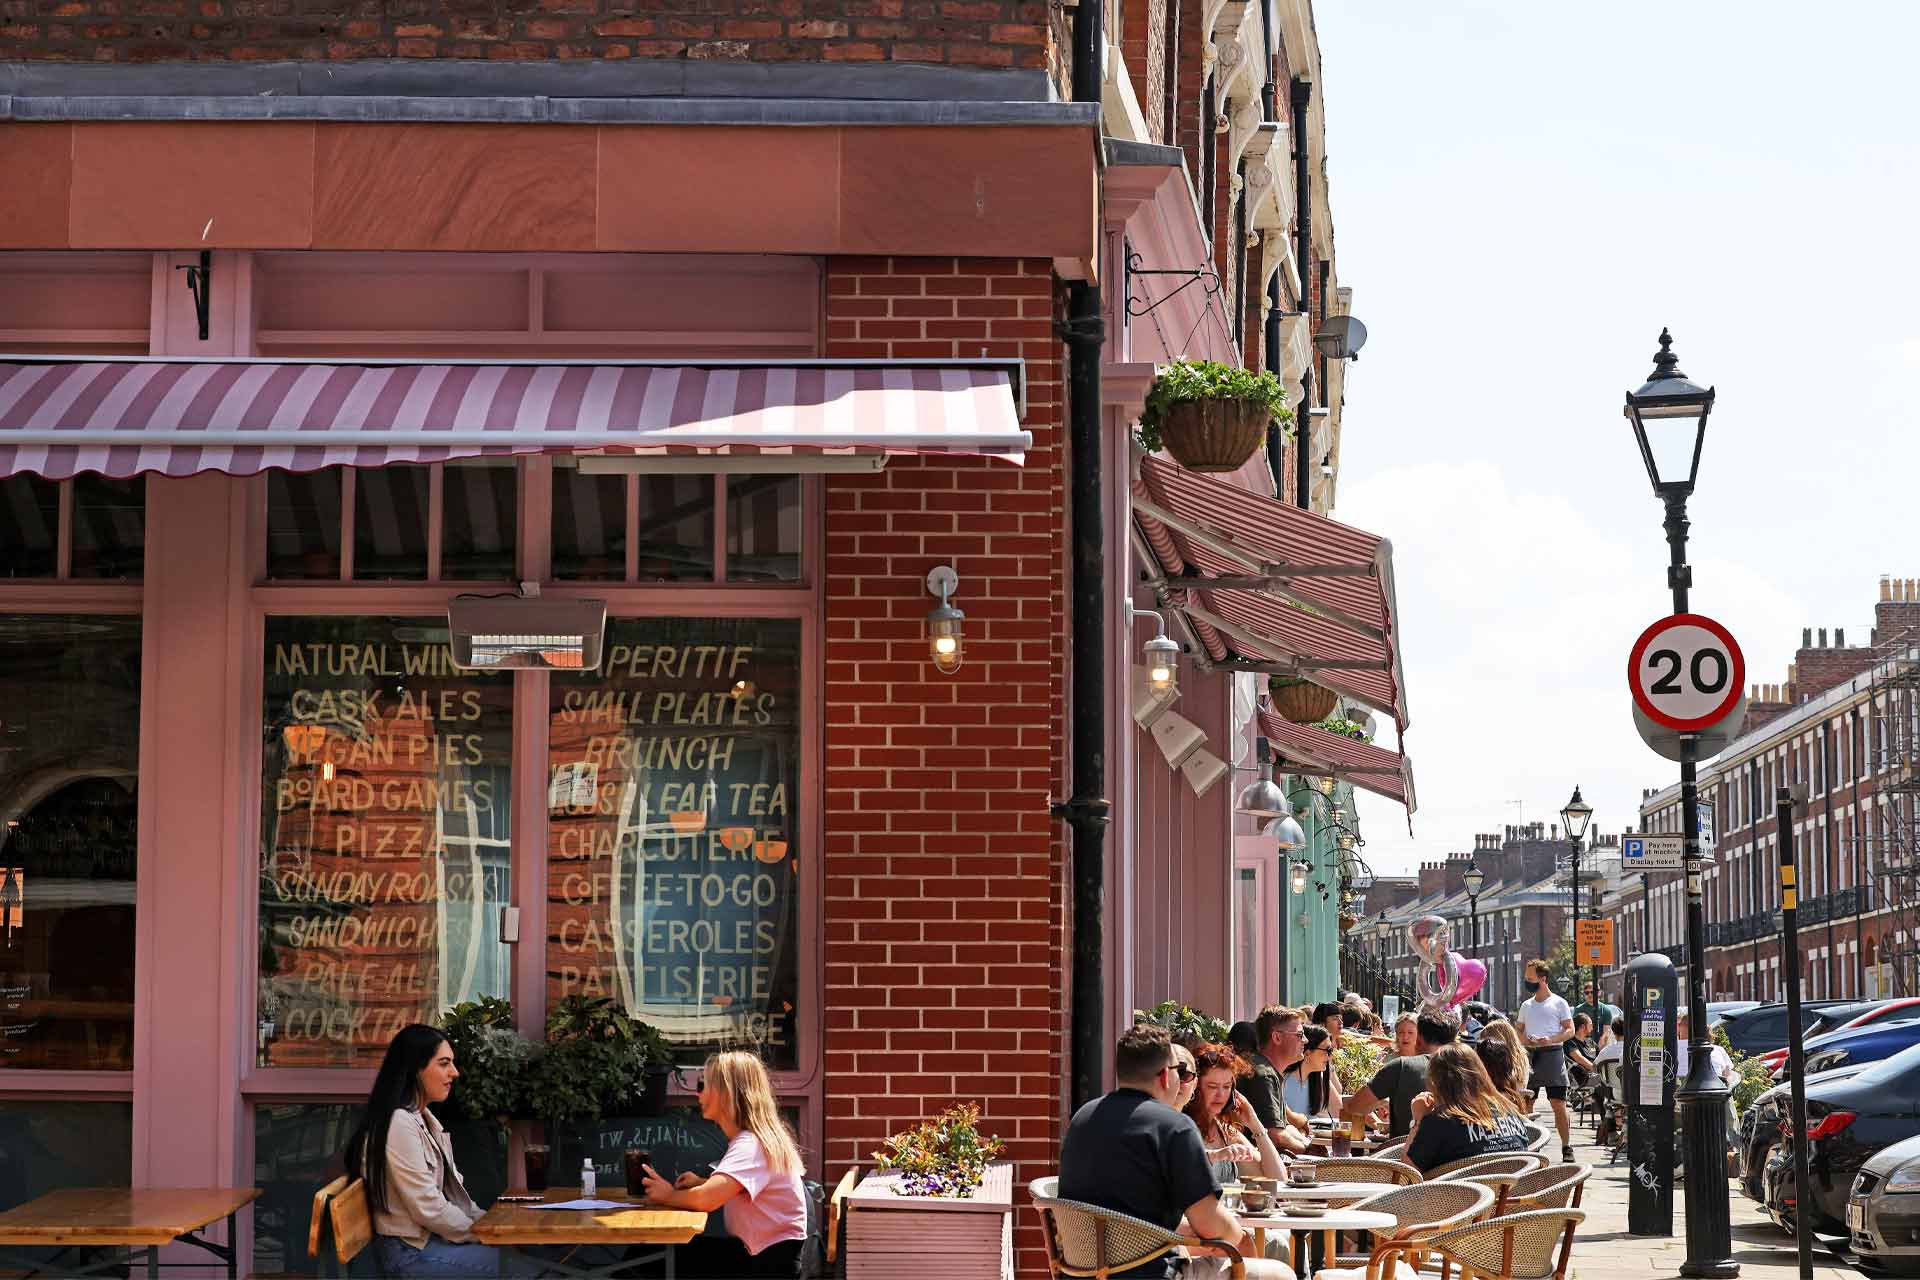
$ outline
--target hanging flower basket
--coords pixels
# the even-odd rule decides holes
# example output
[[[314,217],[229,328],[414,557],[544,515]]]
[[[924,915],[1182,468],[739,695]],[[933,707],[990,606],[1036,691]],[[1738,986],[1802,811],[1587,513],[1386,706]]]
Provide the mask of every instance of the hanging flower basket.
[[[1185,468],[1202,472],[1230,472],[1238,469],[1262,446],[1269,424],[1289,422],[1293,415],[1286,407],[1286,391],[1275,375],[1207,361],[1176,361],[1161,371],[1150,390],[1140,420],[1138,436],[1143,447],[1153,453],[1163,448]]]
[[[1342,932],[1350,931],[1358,925],[1360,919],[1356,914],[1344,913],[1339,916],[1339,925]]]
[[[1275,677],[1270,683],[1270,695],[1275,711],[1290,722],[1306,725],[1317,725],[1334,711],[1338,703],[1339,695],[1335,692],[1305,680]]]

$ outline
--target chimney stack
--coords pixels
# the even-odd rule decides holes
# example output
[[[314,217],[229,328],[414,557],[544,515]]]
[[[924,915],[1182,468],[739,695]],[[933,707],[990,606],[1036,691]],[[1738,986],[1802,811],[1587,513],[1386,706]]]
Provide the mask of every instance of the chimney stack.
[[[1846,644],[1843,628],[1836,628],[1834,634],[1834,648],[1845,648]]]
[[[1812,643],[1813,631],[1811,627],[1805,627],[1803,631],[1801,647],[1806,648],[1812,647]]]
[[[1822,650],[1828,647],[1828,633],[1826,628],[1819,628],[1819,646]]]

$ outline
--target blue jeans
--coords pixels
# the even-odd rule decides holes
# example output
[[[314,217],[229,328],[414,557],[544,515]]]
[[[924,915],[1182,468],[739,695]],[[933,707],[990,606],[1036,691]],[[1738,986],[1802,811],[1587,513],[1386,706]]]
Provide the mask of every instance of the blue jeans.
[[[496,1277],[501,1274],[499,1252],[495,1247],[479,1243],[454,1243],[432,1234],[425,1247],[417,1249],[402,1239],[383,1235],[375,1237],[375,1246],[383,1274],[403,1280],[419,1277]]]

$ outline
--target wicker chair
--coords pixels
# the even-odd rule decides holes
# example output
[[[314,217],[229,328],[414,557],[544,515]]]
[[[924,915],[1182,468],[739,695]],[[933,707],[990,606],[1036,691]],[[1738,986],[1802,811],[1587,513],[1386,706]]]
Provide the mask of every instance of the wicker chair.
[[[1482,1280],[1564,1280],[1577,1225],[1585,1219],[1584,1211],[1573,1209],[1550,1209],[1509,1214],[1453,1230],[1410,1244],[1390,1243],[1377,1248],[1368,1263],[1367,1280],[1393,1275],[1391,1265],[1406,1256],[1424,1252],[1438,1259],[1444,1267],[1458,1267],[1464,1277]]]
[[[1557,1142],[1557,1133],[1539,1126],[1530,1126],[1538,1130],[1537,1134],[1529,1134],[1528,1150],[1545,1154],[1550,1154]]]
[[[1593,1169],[1588,1165],[1551,1165],[1513,1179],[1504,1199],[1497,1208],[1498,1213],[1508,1210],[1578,1209],[1580,1205],[1585,1181],[1592,1175]]]
[[[1374,1149],[1369,1155],[1370,1158],[1395,1160],[1404,1162],[1406,1150],[1410,1140],[1406,1138],[1401,1138],[1393,1142]]]
[[[1464,1174],[1479,1175],[1502,1173],[1527,1173],[1546,1166],[1548,1162],[1545,1157],[1536,1153],[1525,1152],[1521,1153],[1491,1153],[1442,1164],[1427,1172],[1426,1180],[1455,1180]]]
[[[1152,1223],[1094,1205],[1060,1199],[1057,1195],[1058,1177],[1044,1177],[1030,1183],[1029,1190],[1040,1216],[1050,1273],[1054,1277],[1092,1277],[1099,1280],[1162,1257],[1178,1246],[1211,1246],[1229,1257],[1232,1280],[1245,1280],[1244,1259],[1235,1246],[1220,1240],[1182,1236]]]
[[[1375,1157],[1343,1157],[1318,1160],[1313,1166],[1321,1183],[1381,1183],[1399,1186],[1409,1185],[1423,1181],[1419,1169],[1402,1161]]]
[[[1374,1251],[1389,1243],[1412,1243],[1473,1222],[1492,1206],[1495,1194],[1486,1188],[1463,1182],[1424,1182],[1387,1190],[1356,1203],[1349,1208],[1391,1213],[1398,1221],[1391,1235],[1376,1235]],[[1333,1266],[1354,1271],[1355,1278],[1368,1263],[1371,1255],[1339,1255]],[[1343,1277],[1330,1277],[1326,1280],[1347,1280]]]

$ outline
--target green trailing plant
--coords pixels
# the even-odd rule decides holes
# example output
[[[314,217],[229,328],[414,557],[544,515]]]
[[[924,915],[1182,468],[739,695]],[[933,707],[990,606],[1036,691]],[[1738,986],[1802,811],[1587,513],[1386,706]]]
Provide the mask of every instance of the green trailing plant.
[[[999,1138],[979,1133],[980,1107],[975,1103],[953,1105],[939,1116],[889,1136],[885,1149],[872,1153],[879,1170],[900,1173],[893,1190],[900,1196],[969,1197],[982,1183],[986,1166],[1002,1152],[1004,1145]]]
[[[1227,1043],[1229,1024],[1225,1021],[1172,1000],[1166,1000],[1148,1009],[1134,1011],[1135,1023],[1146,1023],[1163,1028],[1174,1038],[1189,1036],[1211,1043]]]
[[[460,1115],[473,1120],[491,1119],[504,1124],[524,1111],[528,1069],[539,1048],[516,1032],[512,1002],[494,997],[484,997],[478,1001],[457,1004],[446,1012],[441,1023],[452,1049],[458,1073],[448,1099],[448,1106]]]
[[[580,1119],[593,1120],[610,1110],[617,1113],[633,1106],[641,1094],[646,1073],[672,1068],[672,1048],[657,1029],[626,1014],[610,997],[575,996],[563,998],[548,1012],[546,1045],[535,1057],[527,1073],[526,1094],[529,1110],[551,1124]]]
[[[1314,727],[1336,735],[1366,741],[1368,737],[1364,725],[1336,713],[1317,723]]]
[[[1254,371],[1212,361],[1178,360],[1160,370],[1148,394],[1136,434],[1140,443],[1150,454],[1161,449],[1162,431],[1168,412],[1178,404],[1206,400],[1235,400],[1263,406],[1283,428],[1283,436],[1290,441],[1293,432],[1285,426],[1295,417],[1287,405],[1287,392],[1277,376],[1268,371]]]
[[[1345,1035],[1339,1048],[1333,1051],[1332,1062],[1343,1095],[1352,1096],[1372,1080],[1386,1060],[1385,1049],[1357,1035]]]

